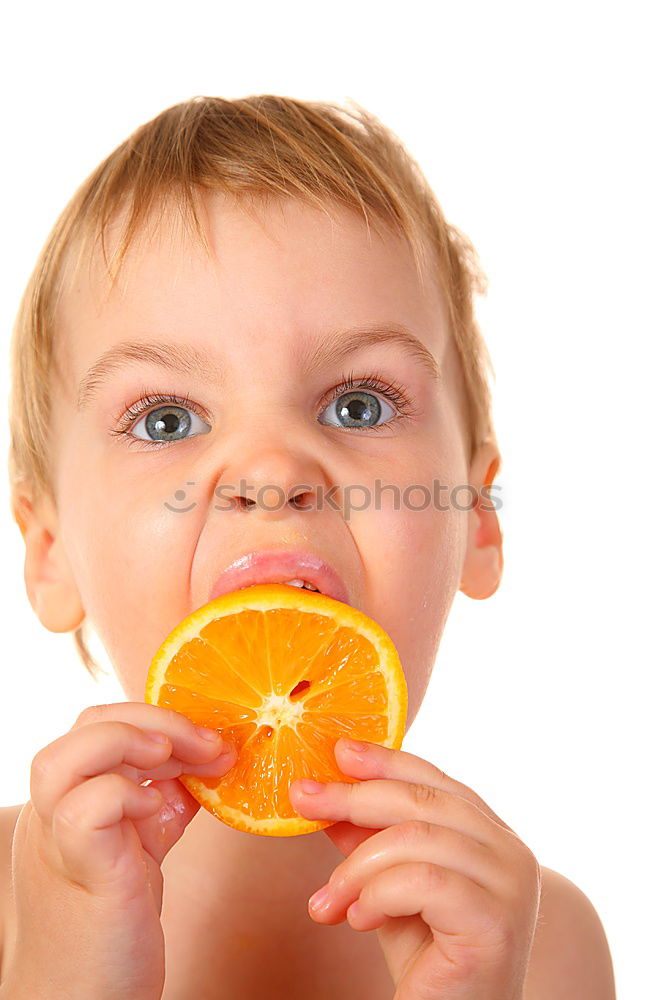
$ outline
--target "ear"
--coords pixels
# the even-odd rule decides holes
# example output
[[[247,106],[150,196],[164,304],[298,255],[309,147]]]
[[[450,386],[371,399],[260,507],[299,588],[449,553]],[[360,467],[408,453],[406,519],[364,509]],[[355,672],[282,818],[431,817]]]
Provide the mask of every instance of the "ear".
[[[68,632],[78,628],[85,616],[85,611],[64,550],[58,528],[58,516],[54,501],[44,493],[37,499],[33,499],[33,489],[25,485],[17,488],[12,498],[13,515],[20,529],[26,545],[26,554],[24,568],[24,579],[29,600],[41,623],[52,632]]]
[[[472,599],[484,599],[491,596],[499,587],[503,566],[502,535],[489,488],[492,484],[500,463],[500,455],[494,442],[486,442],[478,448],[470,469],[469,484],[474,487],[476,500],[474,508],[468,512],[468,540],[459,589]]]

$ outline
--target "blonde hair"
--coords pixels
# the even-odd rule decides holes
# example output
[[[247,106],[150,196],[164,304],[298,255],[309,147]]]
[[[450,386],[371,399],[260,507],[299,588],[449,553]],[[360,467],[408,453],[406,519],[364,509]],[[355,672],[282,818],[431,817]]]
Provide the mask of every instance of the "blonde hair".
[[[486,291],[486,280],[471,242],[447,220],[420,169],[393,132],[353,101],[349,107],[271,95],[259,95],[235,100],[201,96],[170,107],[132,133],[84,181],[57,220],[38,259],[23,296],[12,337],[11,364],[9,473],[13,516],[24,532],[19,490],[22,486],[55,500],[49,460],[48,431],[51,398],[49,368],[58,366],[55,348],[56,308],[74,246],[79,248],[79,262],[91,246],[99,243],[109,276],[114,282],[129,248],[152,213],[175,199],[182,217],[208,249],[196,208],[196,194],[204,189],[221,191],[237,199],[292,197],[325,209],[335,201],[363,216],[384,223],[407,239],[421,277],[427,261],[433,261],[462,367],[466,403],[469,461],[483,442],[493,438],[488,372],[494,371],[474,315],[472,295]],[[89,653],[81,626],[74,633],[77,652],[93,677],[99,668]],[[110,259],[107,254],[106,235],[123,208],[125,223]]]

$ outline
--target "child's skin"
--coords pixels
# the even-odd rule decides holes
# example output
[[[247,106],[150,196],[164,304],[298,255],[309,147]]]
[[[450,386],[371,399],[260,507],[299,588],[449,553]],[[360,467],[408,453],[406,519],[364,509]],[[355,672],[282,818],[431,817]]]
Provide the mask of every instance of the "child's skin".
[[[279,839],[242,834],[213,819],[175,779],[179,773],[223,774],[235,760],[199,738],[188,719],[142,702],[149,662],[168,631],[207,600],[220,570],[245,552],[279,546],[312,549],[337,567],[355,604],[389,631],[401,657],[409,690],[408,728],[422,703],[447,614],[458,588],[479,599],[491,595],[500,583],[501,534],[495,511],[394,510],[391,496],[346,520],[328,505],[308,512],[294,505],[216,510],[216,486],[250,499],[264,486],[354,484],[485,483],[498,455],[489,443],[468,469],[460,366],[434,282],[421,289],[407,245],[390,234],[368,236],[362,220],[333,208],[331,218],[294,201],[259,209],[254,219],[215,194],[207,200],[212,261],[195,244],[168,237],[132,248],[118,286],[107,299],[101,274],[81,275],[60,304],[62,383],[57,382],[51,430],[57,509],[44,502],[26,515],[26,581],[31,602],[47,628],[72,630],[86,614],[104,643],[129,702],[86,709],[69,732],[37,753],[31,772],[31,800],[21,811],[14,843],[13,873],[16,908],[8,907],[1,1000],[38,996],[143,1000],[255,996],[421,1000],[517,1000],[614,997],[603,936],[575,890],[552,895],[565,901],[540,930],[540,890],[551,877],[521,840],[474,792],[415,755],[373,746],[358,758],[338,742],[338,765],[359,784],[333,783],[318,797],[291,788],[292,804],[306,817],[341,821],[316,835]],[[211,382],[144,363],[119,368],[83,409],[77,409],[77,383],[99,357],[116,343],[148,340],[200,349],[216,365]],[[348,371],[405,385],[412,414],[371,431],[347,429],[318,421]],[[202,408],[188,439],[153,445],[112,434],[120,415],[146,392],[188,395]],[[358,354],[318,370],[306,362],[326,333],[381,322],[407,326],[438,361],[441,374],[435,381],[396,346],[359,344]],[[135,786],[151,777],[171,807],[169,820]],[[332,879],[330,909],[308,913],[308,896]],[[187,490],[187,514],[168,510],[177,489]],[[163,746],[144,738],[148,731],[168,734]],[[144,418],[154,404],[132,426],[146,438]],[[569,947],[569,972],[559,960]],[[582,954],[571,943],[580,934]]]

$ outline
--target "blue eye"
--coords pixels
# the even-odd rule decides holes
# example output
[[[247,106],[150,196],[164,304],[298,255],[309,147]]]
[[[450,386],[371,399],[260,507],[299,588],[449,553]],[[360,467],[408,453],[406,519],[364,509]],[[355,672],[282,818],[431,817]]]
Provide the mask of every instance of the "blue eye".
[[[326,407],[318,422],[331,426],[349,429],[373,430],[389,422],[395,422],[413,415],[414,409],[404,387],[394,382],[388,383],[379,375],[374,373],[357,378],[351,371],[347,376],[343,375],[340,383],[332,390],[335,395],[333,399]],[[327,415],[340,423],[325,419]]]
[[[142,439],[152,441],[172,441],[207,433],[211,430],[211,426],[207,424],[196,414],[183,407],[171,404],[153,410],[137,422],[132,429],[132,433]],[[139,428],[145,423],[145,429],[143,433],[139,433]]]
[[[394,417],[396,412],[382,397],[361,389],[358,389],[344,393],[331,402],[326,408],[322,416],[329,419],[318,418],[319,422],[350,428],[370,428],[381,425]],[[331,421],[340,420],[340,424]]]
[[[141,440],[149,443],[145,447],[177,441],[209,432],[212,428],[204,418],[204,412],[194,401],[187,397],[179,397],[171,394],[161,395],[146,394],[127,409],[120,423],[120,428],[111,431],[112,435],[129,439],[130,444],[138,444]],[[162,404],[152,409],[157,404]]]

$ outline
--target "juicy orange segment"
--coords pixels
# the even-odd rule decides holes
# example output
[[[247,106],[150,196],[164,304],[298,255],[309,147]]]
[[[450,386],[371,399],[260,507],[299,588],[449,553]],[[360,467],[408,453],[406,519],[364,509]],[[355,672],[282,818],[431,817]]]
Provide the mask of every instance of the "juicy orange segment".
[[[227,825],[243,831],[270,836],[294,836],[321,830],[334,822],[307,820],[293,809],[287,792],[292,781],[305,777],[323,781],[357,781],[337,768],[333,745],[342,735],[399,749],[404,736],[407,711],[407,688],[397,651],[388,635],[376,622],[353,607],[318,593],[284,584],[261,584],[238,590],[213,600],[184,619],[166,638],[151,661],[144,701],[177,711],[195,723],[218,731],[237,748],[238,758],[230,771],[222,777],[204,778],[185,774],[179,779],[200,804]]]

